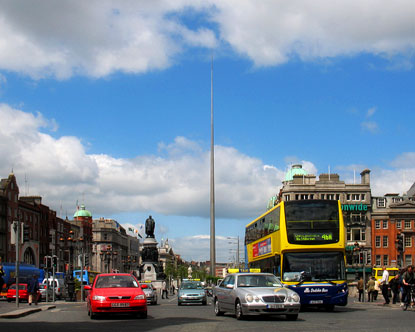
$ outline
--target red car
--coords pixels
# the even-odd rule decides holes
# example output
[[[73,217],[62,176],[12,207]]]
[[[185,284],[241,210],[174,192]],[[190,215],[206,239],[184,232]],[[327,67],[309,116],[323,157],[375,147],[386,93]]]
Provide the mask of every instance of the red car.
[[[21,302],[23,300],[28,301],[28,297],[27,284],[23,284],[19,283],[19,298]],[[16,284],[12,284],[8,289],[7,294],[7,300],[8,302],[15,301],[16,299]]]
[[[84,289],[89,291],[87,299],[87,304],[88,314],[92,320],[95,318],[97,314],[114,313],[128,313],[135,314],[143,318],[147,318],[147,305],[146,296],[137,279],[132,274],[112,273],[100,274],[96,277],[92,286],[85,286]]]

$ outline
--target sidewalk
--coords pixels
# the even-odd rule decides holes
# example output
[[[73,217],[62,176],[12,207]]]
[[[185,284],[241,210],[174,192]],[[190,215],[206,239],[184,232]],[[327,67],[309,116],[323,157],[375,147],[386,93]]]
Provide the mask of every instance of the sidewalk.
[[[18,308],[15,302],[10,303],[5,301],[0,301],[0,319],[5,318],[17,318],[41,311],[49,310],[55,308],[56,308],[57,302],[53,303],[49,302],[42,302],[37,305],[33,304],[30,306],[26,303],[20,303]]]

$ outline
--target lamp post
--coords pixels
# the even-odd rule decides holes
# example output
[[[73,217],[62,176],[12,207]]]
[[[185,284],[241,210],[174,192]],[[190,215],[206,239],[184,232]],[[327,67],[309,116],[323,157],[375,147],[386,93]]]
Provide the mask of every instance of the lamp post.
[[[239,268],[240,264],[240,251],[239,240],[239,236],[235,237],[227,237],[228,240],[236,240],[236,242],[228,242],[228,244],[235,244],[237,245],[236,254],[237,268]]]

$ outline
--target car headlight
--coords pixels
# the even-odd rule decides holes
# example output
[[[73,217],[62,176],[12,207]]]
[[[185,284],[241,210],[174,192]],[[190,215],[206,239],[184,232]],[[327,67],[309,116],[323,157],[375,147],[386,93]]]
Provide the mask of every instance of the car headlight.
[[[144,300],[146,298],[144,294],[140,294],[136,296],[135,296],[134,300]]]
[[[259,302],[260,300],[261,299],[257,296],[255,296],[251,294],[246,294],[245,298],[248,303],[251,303],[255,301],[255,302]]]
[[[93,300],[102,302],[106,300],[105,296],[100,296],[96,295],[94,296],[93,296],[92,300],[93,298]]]
[[[294,293],[294,294],[289,295],[287,299],[289,303],[290,302],[299,302],[300,300],[300,298],[298,294]]]

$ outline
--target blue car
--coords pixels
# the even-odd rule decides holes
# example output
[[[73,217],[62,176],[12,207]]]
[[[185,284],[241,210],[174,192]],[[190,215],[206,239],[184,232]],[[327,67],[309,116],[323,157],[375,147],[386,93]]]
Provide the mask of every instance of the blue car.
[[[203,305],[207,305],[207,296],[204,288],[199,280],[183,280],[183,281],[178,291],[178,305],[186,304],[191,303],[200,303]]]

